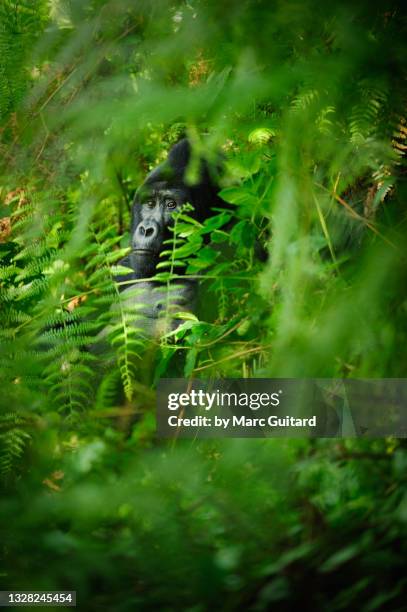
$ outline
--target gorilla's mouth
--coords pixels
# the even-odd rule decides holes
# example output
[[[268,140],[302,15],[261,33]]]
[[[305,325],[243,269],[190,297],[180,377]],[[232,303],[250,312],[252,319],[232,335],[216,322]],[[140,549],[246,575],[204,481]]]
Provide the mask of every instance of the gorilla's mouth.
[[[135,248],[137,249],[133,249],[133,253],[143,255],[155,255],[155,253],[154,251],[150,249],[140,248]]]

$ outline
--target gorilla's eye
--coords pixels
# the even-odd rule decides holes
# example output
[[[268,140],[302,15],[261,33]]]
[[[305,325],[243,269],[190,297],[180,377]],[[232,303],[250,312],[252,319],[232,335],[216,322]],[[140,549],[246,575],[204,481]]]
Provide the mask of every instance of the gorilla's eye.
[[[176,208],[177,204],[174,200],[167,200],[166,205],[167,208],[172,210]]]
[[[148,201],[144,204],[147,208],[151,209],[154,208],[155,204],[153,201]]]

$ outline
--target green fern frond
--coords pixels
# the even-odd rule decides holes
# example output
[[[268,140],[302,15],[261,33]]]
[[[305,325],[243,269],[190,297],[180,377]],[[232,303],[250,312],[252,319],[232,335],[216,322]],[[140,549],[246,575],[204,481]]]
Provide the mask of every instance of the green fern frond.
[[[0,474],[3,479],[10,475],[19,460],[23,454],[27,444],[32,437],[26,430],[29,424],[29,422],[27,418],[15,412],[10,412],[0,416]]]
[[[44,0],[20,0],[16,2],[9,0],[3,0],[0,4],[0,122],[6,119],[22,100],[29,81],[29,75],[26,65],[26,59],[34,42],[44,27],[48,14],[48,3]]]
[[[46,277],[32,280],[28,283],[21,285],[17,287],[13,287],[13,291],[11,293],[16,301],[25,300],[29,300],[33,298],[37,299],[48,290],[49,285],[49,281]]]
[[[351,112],[349,126],[351,142],[356,145],[362,145],[370,137],[376,136],[379,125],[378,119],[383,111],[387,100],[387,92],[385,86],[381,87],[376,83],[372,83],[365,79],[359,83],[359,101],[353,108]]]
[[[47,251],[43,256],[32,255],[24,267],[19,273],[16,277],[16,282],[21,281],[34,276],[42,274],[44,270],[52,261],[55,257],[55,251]]]
[[[291,108],[292,112],[297,113],[303,112],[305,110],[311,107],[311,105],[319,101],[319,92],[316,90],[307,90],[297,95],[291,103]]]
[[[4,281],[7,281],[14,277],[18,274],[19,270],[15,264],[12,264],[8,266],[0,266],[0,282],[4,283]]]
[[[120,395],[122,379],[121,374],[118,368],[112,368],[103,378],[99,386],[96,398],[96,402],[95,406],[97,410],[116,407],[117,399]]]

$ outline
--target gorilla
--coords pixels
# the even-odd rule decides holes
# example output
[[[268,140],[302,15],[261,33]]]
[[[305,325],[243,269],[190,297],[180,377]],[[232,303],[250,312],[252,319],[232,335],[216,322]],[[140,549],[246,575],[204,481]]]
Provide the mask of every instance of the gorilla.
[[[189,203],[194,207],[191,216],[201,222],[210,216],[212,206],[227,206],[217,195],[219,188],[213,175],[220,172],[219,162],[214,169],[202,158],[198,160],[198,175],[196,183],[191,185],[186,182],[186,174],[191,158],[191,145],[187,139],[183,139],[171,148],[167,160],[152,171],[136,192],[132,208],[131,236],[130,241],[131,253],[119,263],[131,269],[128,274],[115,277],[120,284],[122,297],[128,307],[132,307],[142,316],[135,321],[135,326],[146,332],[146,336],[157,336],[176,328],[180,321],[173,314],[182,311],[194,311],[197,289],[197,282],[187,278],[173,281],[169,287],[160,282],[149,280],[156,272],[156,267],[160,259],[160,253],[169,247],[165,242],[173,236],[170,228],[174,221],[173,214],[181,209],[184,204]]]

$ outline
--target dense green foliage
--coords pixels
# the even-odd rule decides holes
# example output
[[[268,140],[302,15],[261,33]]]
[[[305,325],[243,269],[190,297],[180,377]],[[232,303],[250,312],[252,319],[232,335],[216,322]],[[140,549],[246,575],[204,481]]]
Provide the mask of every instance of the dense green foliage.
[[[0,4],[0,385],[0,465],[4,494],[0,507],[2,589],[76,589],[82,609],[246,609],[402,610],[406,581],[403,570],[407,516],[406,447],[401,440],[271,440],[165,443],[154,438],[155,385],[160,377],[274,377],[404,377],[406,372],[407,314],[405,246],[406,41],[405,16],[397,2],[295,2],[243,1],[2,0]],[[136,327],[139,314],[124,304],[113,278],[128,247],[131,202],[136,187],[183,133],[188,135],[196,152],[211,161],[223,150],[226,169],[220,193],[226,207],[201,225],[182,215],[157,278],[169,284],[179,270],[201,279],[201,306],[196,318],[188,314],[178,330],[150,342],[141,341]],[[266,263],[259,256],[259,247],[269,251]]]

